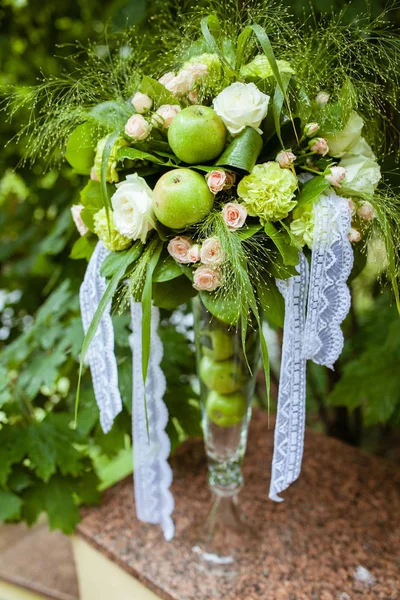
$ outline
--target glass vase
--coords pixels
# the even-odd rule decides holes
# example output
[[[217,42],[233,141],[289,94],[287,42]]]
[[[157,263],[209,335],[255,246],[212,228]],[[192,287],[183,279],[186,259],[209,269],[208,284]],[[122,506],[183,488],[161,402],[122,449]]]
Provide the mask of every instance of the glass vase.
[[[244,482],[241,467],[245,455],[260,349],[258,328],[255,322],[247,324],[245,340],[242,340],[241,323],[232,326],[213,316],[205,307],[198,296],[193,301],[197,365],[200,383],[200,395],[202,411],[202,425],[208,465],[208,481],[212,496],[212,506],[208,514],[192,528],[189,542],[198,567],[206,572],[221,575],[235,575],[245,563],[251,546],[257,542],[257,535],[240,510],[238,496]]]

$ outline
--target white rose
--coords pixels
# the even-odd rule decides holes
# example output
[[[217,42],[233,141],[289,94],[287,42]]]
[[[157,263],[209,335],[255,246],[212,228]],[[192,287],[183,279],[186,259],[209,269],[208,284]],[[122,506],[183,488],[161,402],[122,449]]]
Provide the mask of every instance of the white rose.
[[[346,169],[346,176],[342,183],[341,190],[341,195],[360,196],[358,197],[368,198],[372,197],[381,177],[380,167],[376,161],[364,156],[350,156],[343,158],[338,165]]]
[[[139,239],[144,243],[146,239],[148,232],[153,228],[154,216],[152,205],[152,191],[144,179],[135,174],[126,176],[126,180],[117,185],[117,190],[111,198],[115,225],[116,229],[123,235],[130,239],[135,240]]]
[[[328,144],[330,155],[334,157],[341,157],[346,152],[348,152],[350,147],[355,145],[359,141],[364,123],[362,118],[353,110],[344,129],[336,134],[326,135],[325,138]]]
[[[343,157],[346,158],[350,155],[361,155],[375,160],[377,158],[373,152],[371,146],[367,142],[364,137],[360,137],[356,142],[349,147]]]
[[[248,126],[253,127],[260,135],[262,132],[259,126],[267,114],[270,97],[260,91],[254,83],[243,83],[237,82],[232,84],[225,89],[214,99],[213,104],[214,110],[221,118],[232,135],[237,135]]]

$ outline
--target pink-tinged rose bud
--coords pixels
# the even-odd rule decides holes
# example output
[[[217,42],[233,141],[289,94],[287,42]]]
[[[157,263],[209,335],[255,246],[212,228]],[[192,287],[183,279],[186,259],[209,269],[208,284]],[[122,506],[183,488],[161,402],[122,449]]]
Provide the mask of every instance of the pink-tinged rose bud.
[[[351,243],[356,243],[360,241],[361,239],[361,235],[359,231],[353,228],[351,228],[349,234],[348,233],[348,238]]]
[[[231,202],[226,204],[223,208],[222,213],[223,218],[227,226],[230,231],[234,231],[242,227],[246,221],[247,215],[247,211],[245,207],[241,204],[235,202]]]
[[[174,258],[176,262],[183,264],[187,264],[192,262],[189,256],[189,251],[192,245],[192,241],[189,237],[183,236],[177,236],[170,241],[167,247],[169,254]]]
[[[313,122],[305,125],[304,130],[304,135],[306,135],[308,137],[312,137],[318,132],[319,128],[319,124],[315,122]]]
[[[202,245],[200,254],[202,263],[208,265],[218,265],[223,262],[224,257],[224,253],[220,241],[217,237],[212,237],[205,240]]]
[[[100,181],[100,179],[97,173],[96,168],[94,165],[91,169],[90,174],[90,179],[96,181]]]
[[[150,125],[143,116],[139,114],[135,114],[128,120],[125,126],[125,132],[128,136],[137,141],[141,141],[146,139],[149,135],[151,130],[151,126]]]
[[[188,95],[188,100],[189,100],[191,104],[198,104],[199,102],[199,95],[197,90],[192,90]]]
[[[209,188],[212,193],[216,194],[224,189],[225,184],[226,180],[226,174],[224,170],[220,169],[216,169],[207,173],[205,177]]]
[[[172,105],[166,104],[160,106],[157,110],[155,116],[156,118],[160,117],[162,121],[162,129],[168,129],[173,120],[177,114],[181,111],[181,107],[178,105]]]
[[[165,86],[172,94],[180,96],[189,94],[193,89],[196,83],[208,75],[208,68],[205,64],[198,63],[190,65],[178,72],[176,76],[165,84]]]
[[[361,206],[358,211],[358,214],[363,220],[368,221],[372,220],[376,217],[376,213],[371,203],[367,201],[365,201]]]
[[[165,86],[173,79],[175,78],[175,73],[171,71],[164,74],[163,76],[158,79],[158,82]]]
[[[233,172],[226,170],[225,173],[226,177],[224,185],[224,189],[227,190],[232,188],[235,184],[236,180],[236,176]]]
[[[213,268],[206,266],[201,266],[195,270],[194,276],[193,287],[200,291],[206,291],[211,292],[218,288],[221,284],[221,275],[219,271]]]
[[[330,172],[329,174],[325,176],[326,180],[332,185],[336,187],[340,187],[342,182],[346,175],[346,169],[343,167],[338,166],[334,166],[330,168]]]
[[[275,160],[279,164],[281,168],[290,168],[291,164],[296,160],[296,155],[289,150],[288,151],[284,150],[284,151],[279,152]]]
[[[189,257],[191,263],[196,263],[200,261],[201,255],[201,248],[199,244],[195,244],[190,247],[190,248],[188,252],[188,259]]]
[[[84,206],[79,204],[80,205],[73,205],[71,208],[71,212],[72,218],[80,235],[82,236],[84,235],[89,231],[88,228],[83,221],[81,215],[81,213],[84,208]]]
[[[356,212],[356,206],[355,202],[351,199],[349,199],[348,202],[349,207],[351,211],[352,216],[354,216]]]
[[[324,138],[315,138],[312,140],[310,140],[309,144],[311,151],[317,154],[324,156],[329,152],[329,148],[327,142]]]
[[[142,92],[136,92],[131,101],[133,106],[137,112],[138,113],[143,113],[149,110],[152,106],[153,102],[151,98],[146,94],[140,93]]]
[[[319,92],[316,97],[315,100],[322,108],[325,107],[329,100],[330,95],[325,92]]]

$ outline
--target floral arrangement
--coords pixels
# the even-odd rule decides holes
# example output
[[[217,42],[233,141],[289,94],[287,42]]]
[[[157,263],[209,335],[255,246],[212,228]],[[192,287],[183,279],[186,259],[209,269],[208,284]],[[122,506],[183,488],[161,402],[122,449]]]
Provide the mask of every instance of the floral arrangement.
[[[117,53],[109,63],[94,53],[67,90],[57,82],[46,82],[32,102],[43,111],[30,139],[31,154],[59,152],[60,145],[65,147],[65,157],[76,172],[87,176],[79,201],[72,206],[72,216],[80,235],[72,251],[72,258],[90,258],[99,245],[105,250],[96,275],[107,280],[86,331],[81,364],[113,299],[122,311],[133,301],[141,303],[142,377],[146,381],[151,351],[151,306],[172,310],[198,295],[208,311],[223,322],[246,330],[251,320],[259,325],[264,369],[269,390],[268,349],[262,334],[263,312],[272,325],[283,326],[292,311],[287,289],[300,278],[306,286],[308,263],[312,263],[308,314],[318,303],[317,256],[323,256],[325,279],[330,270],[329,255],[345,263],[337,280],[347,309],[340,308],[339,326],[349,307],[344,287],[356,257],[352,273],[357,274],[369,239],[380,234],[387,251],[389,276],[398,302],[397,280],[398,250],[395,242],[400,215],[397,195],[383,183],[377,153],[382,153],[381,127],[390,128],[398,97],[398,53],[392,51],[392,45],[400,46],[397,36],[387,31],[380,35],[381,20],[361,19],[356,28],[342,25],[341,18],[299,31],[283,11],[266,3],[258,9],[226,14],[228,2],[188,22],[177,40],[172,23],[168,34],[165,13],[159,19],[164,31],[153,32],[140,44],[131,38],[117,46]],[[290,360],[309,358],[331,367],[340,348],[340,336],[333,356],[316,356],[314,349]],[[336,218],[340,237],[327,241]],[[335,305],[328,319],[335,320]]]

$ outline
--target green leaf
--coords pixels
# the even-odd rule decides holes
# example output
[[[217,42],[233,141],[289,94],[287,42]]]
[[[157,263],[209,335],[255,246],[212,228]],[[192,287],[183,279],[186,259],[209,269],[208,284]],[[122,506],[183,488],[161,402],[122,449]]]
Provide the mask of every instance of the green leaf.
[[[222,62],[225,70],[229,73],[235,73],[225,56],[221,50],[214,37],[210,30],[210,27],[215,33],[219,34],[221,30],[220,25],[218,18],[215,15],[211,14],[202,18],[200,25],[203,36],[207,44],[214,54],[215,52]]]
[[[77,414],[79,402],[80,385],[83,369],[83,362],[92,340],[96,332],[103,314],[110,301],[111,301],[118,286],[121,278],[124,274],[128,266],[139,257],[143,249],[142,243],[138,241],[128,250],[124,258],[120,263],[108,285],[104,294],[97,308],[91,323],[85,336],[82,347],[77,390],[75,408],[75,420],[77,420]]]
[[[246,127],[227,147],[216,163],[217,166],[225,166],[243,170],[250,173],[254,167],[263,145],[262,138],[258,132],[251,127]]]
[[[121,269],[121,265],[125,263],[128,254],[130,250],[123,250],[118,252],[111,252],[104,260],[101,266],[100,270],[100,274],[104,277],[108,278],[113,276],[117,272]],[[128,266],[134,262],[134,261],[130,261]],[[139,253],[135,260],[141,255]]]
[[[106,101],[92,108],[89,113],[90,118],[97,122],[100,125],[112,131],[123,128],[126,122],[132,114],[132,107],[129,108],[127,104],[122,104],[116,101]]]
[[[257,233],[262,229],[262,225],[258,223],[259,224],[256,224],[246,225],[236,232],[238,236],[242,241],[247,239],[253,236]]]
[[[284,264],[290,266],[295,266],[299,263],[299,259],[298,248],[293,245],[291,239],[289,235],[286,231],[279,230],[271,223],[269,222],[265,224],[264,230],[267,236],[270,237],[273,242],[277,248],[282,257]]]
[[[99,210],[104,207],[102,196],[101,185],[99,181],[93,180],[89,180],[89,181],[80,193],[80,202],[86,207],[96,208]]]
[[[244,53],[248,45],[248,41],[250,36],[252,32],[252,28],[248,25],[240,34],[237,39],[236,58],[236,62],[235,69],[239,72],[243,62],[244,57]]]
[[[153,285],[153,299],[155,306],[165,309],[169,309],[171,310],[185,303],[197,294],[190,281],[184,276],[179,268],[181,276],[171,281],[165,281],[161,283],[157,283]]]
[[[167,164],[163,160],[149,153],[139,150],[135,148],[127,147],[123,147],[118,150],[118,160],[122,161],[123,159],[135,160],[148,161],[157,164],[162,165]]]
[[[65,156],[66,159],[70,164],[78,173],[88,175],[90,172],[94,162],[96,141],[95,128],[90,122],[85,122],[76,128],[68,139]]]
[[[87,234],[76,240],[71,250],[69,257],[75,260],[80,259],[84,259],[89,260],[94,250],[97,243],[96,239],[91,236]]]
[[[285,308],[283,296],[281,295],[273,278],[267,278],[269,279],[260,281],[257,287],[259,301],[268,322],[277,327],[283,327],[284,322]]]
[[[143,93],[148,95],[156,104],[161,105],[166,104],[181,105],[180,101],[160,83],[156,80],[148,76],[144,76],[141,83],[140,90]]]
[[[230,296],[225,294],[223,296],[210,292],[200,291],[200,297],[204,305],[208,311],[222,321],[228,324],[235,324],[239,322],[241,306],[240,299],[234,296]]]
[[[109,160],[111,152],[115,142],[120,135],[120,131],[118,130],[108,135],[105,144],[102,154],[101,167],[100,179],[102,199],[103,205],[106,209],[108,216],[108,212],[111,208],[111,202],[109,192],[109,188],[107,184],[107,167]]]
[[[311,202],[319,198],[330,186],[329,182],[325,178],[324,176],[316,176],[309,180],[303,185],[300,193],[297,197],[297,203],[296,208],[302,207]]]
[[[22,501],[16,494],[2,490],[0,488],[0,521],[11,519],[18,519],[20,516]]]
[[[166,282],[177,278],[182,276],[182,270],[177,262],[172,258],[167,251],[163,251],[161,255],[157,265],[154,271],[153,278],[153,283],[157,283]]]
[[[276,133],[281,144],[284,149],[285,145],[282,139],[281,132],[281,123],[280,119],[284,101],[285,97],[292,75],[288,73],[281,74],[282,80],[283,89],[282,90],[279,84],[277,84],[273,98],[272,105],[272,110]]]

